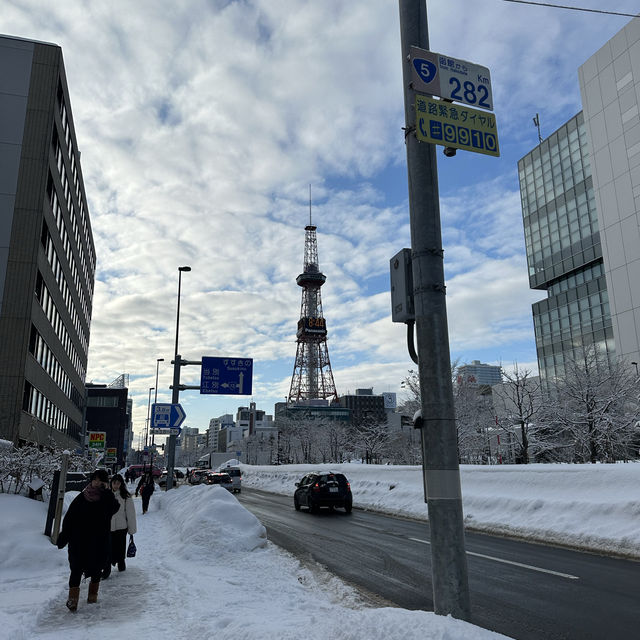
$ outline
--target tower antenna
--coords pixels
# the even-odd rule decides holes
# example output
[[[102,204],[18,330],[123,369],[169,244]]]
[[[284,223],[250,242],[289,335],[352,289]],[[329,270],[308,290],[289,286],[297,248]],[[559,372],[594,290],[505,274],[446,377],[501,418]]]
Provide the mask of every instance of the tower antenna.
[[[327,335],[326,322],[323,315],[320,289],[327,277],[320,271],[318,262],[316,228],[312,223],[311,214],[311,188],[309,185],[309,225],[305,227],[305,247],[303,272],[297,277],[296,282],[303,289],[300,316],[297,327],[297,351],[288,399],[288,403],[308,405],[314,400],[321,399],[337,402],[338,398],[333,377],[327,346]]]

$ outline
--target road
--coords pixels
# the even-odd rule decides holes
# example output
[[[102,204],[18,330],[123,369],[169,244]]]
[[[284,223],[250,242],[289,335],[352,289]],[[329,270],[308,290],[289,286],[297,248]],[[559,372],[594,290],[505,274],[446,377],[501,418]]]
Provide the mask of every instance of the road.
[[[637,638],[640,615],[640,563],[468,532],[466,538],[473,623],[519,640],[624,640]],[[303,559],[316,561],[349,583],[384,600],[388,604],[410,609],[433,610],[428,523],[357,510],[348,515],[342,510],[330,511],[322,508],[317,514],[294,510],[291,497],[244,488],[239,497],[242,504],[256,515],[267,529],[268,539]]]

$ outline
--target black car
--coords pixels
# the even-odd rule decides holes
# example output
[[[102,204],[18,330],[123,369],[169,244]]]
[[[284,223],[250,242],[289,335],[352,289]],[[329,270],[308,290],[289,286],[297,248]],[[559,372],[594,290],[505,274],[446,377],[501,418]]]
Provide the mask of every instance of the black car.
[[[203,482],[208,485],[218,484],[222,486],[232,492],[233,490],[233,483],[232,479],[230,475],[226,473],[216,472],[209,472],[204,475]]]
[[[306,506],[312,512],[325,505],[331,509],[335,507],[344,508],[347,514],[352,511],[352,495],[350,485],[345,476],[341,473],[323,472],[313,472],[304,476],[296,485],[296,489],[294,493],[294,506],[296,510],[300,510],[301,506]]]

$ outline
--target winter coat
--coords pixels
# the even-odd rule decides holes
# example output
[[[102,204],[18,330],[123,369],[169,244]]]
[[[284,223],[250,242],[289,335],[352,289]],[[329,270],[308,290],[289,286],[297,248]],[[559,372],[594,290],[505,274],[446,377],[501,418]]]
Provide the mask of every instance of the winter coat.
[[[126,529],[129,535],[134,535],[137,530],[137,525],[135,509],[133,501],[131,497],[123,498],[118,491],[118,493],[113,493],[120,506],[119,510],[111,517],[111,532]]]
[[[104,567],[109,558],[110,540],[110,525],[113,514],[121,507],[110,489],[102,489],[100,495],[100,499],[94,502],[88,501],[82,491],[71,503],[63,520],[62,528],[57,540],[57,546],[61,549],[68,544],[68,557],[71,570],[81,570],[87,575],[93,575]]]
[[[140,481],[136,490],[136,496],[139,491],[143,498],[146,498],[151,496],[155,489],[155,483],[152,479],[150,482],[145,482],[144,476]]]

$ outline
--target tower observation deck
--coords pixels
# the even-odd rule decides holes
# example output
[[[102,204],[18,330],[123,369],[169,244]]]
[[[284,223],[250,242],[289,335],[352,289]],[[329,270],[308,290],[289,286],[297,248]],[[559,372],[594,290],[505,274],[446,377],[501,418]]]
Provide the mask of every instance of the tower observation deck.
[[[297,277],[296,282],[303,289],[300,316],[297,327],[297,352],[288,400],[289,403],[308,404],[317,399],[338,401],[327,346],[327,335],[326,322],[323,316],[321,297],[321,288],[327,277],[320,271],[318,262],[316,228],[311,223],[305,227],[305,251],[303,272]]]

